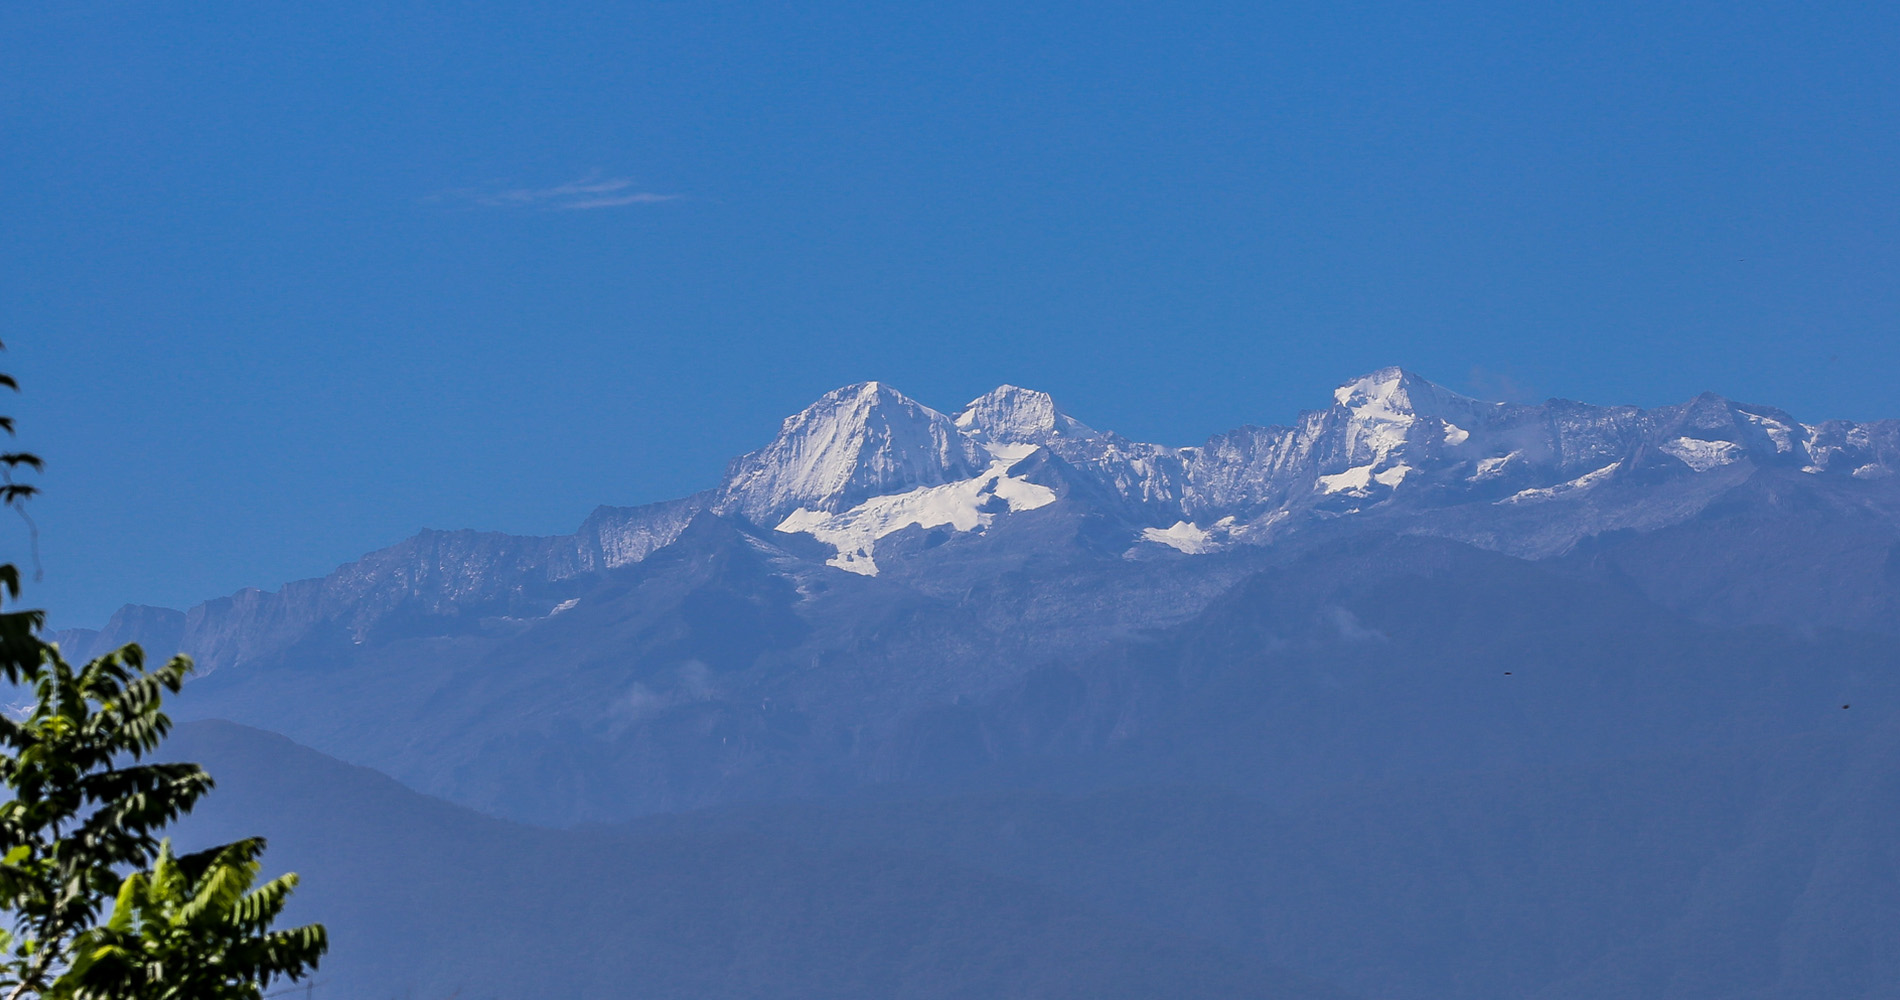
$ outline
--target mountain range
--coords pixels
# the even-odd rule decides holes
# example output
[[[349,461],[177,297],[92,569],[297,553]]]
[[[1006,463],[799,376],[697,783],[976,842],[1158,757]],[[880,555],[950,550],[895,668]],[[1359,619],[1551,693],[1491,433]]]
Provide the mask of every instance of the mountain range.
[[[771,543],[860,575],[878,576],[877,552],[902,561],[923,540],[988,534],[1000,519],[1054,505],[1093,521],[1090,540],[1128,559],[1154,558],[1165,548],[1192,555],[1274,544],[1299,535],[1377,530],[1436,536],[1535,560],[1565,554],[1589,538],[1679,525],[1742,486],[1793,493],[1890,522],[1900,457],[1900,421],[1802,423],[1783,411],[1704,395],[1681,405],[1647,410],[1553,400],[1540,406],[1479,402],[1392,367],[1341,385],[1327,408],[1305,412],[1292,427],[1241,427],[1189,448],[1146,444],[1092,429],[1061,410],[1047,394],[1003,385],[949,416],[874,381],[837,389],[786,421],[767,446],[733,460],[719,485],[689,498],[637,507],[600,507],[570,536],[528,538],[484,533],[430,532],[274,594],[249,590],[178,613],[128,606],[97,639],[146,634],[190,647],[209,670],[303,639],[317,622],[339,623],[357,642],[399,609],[452,618],[486,610],[550,613],[563,583],[638,564],[675,541],[701,516],[724,519]],[[788,544],[807,534],[818,546]],[[91,641],[75,629],[68,642]]]
[[[185,611],[127,606],[102,628],[57,635],[70,659],[132,641],[200,663],[174,714],[272,731],[310,749],[211,721],[201,757],[238,772],[285,760],[312,777],[305,800],[262,799],[249,814],[298,832],[343,822],[362,846],[424,814],[452,817],[472,870],[504,864],[507,843],[596,862],[721,844],[655,870],[613,868],[630,888],[738,864],[758,886],[722,889],[740,910],[688,906],[673,932],[635,888],[594,916],[645,941],[655,995],[812,996],[1092,995],[1147,968],[1190,995],[1511,997],[1896,996],[1891,807],[1855,799],[1900,786],[1891,736],[1900,726],[1900,421],[1815,423],[1709,394],[1666,408],[1479,402],[1394,368],[1349,381],[1289,427],[1242,427],[1186,448],[1143,443],[1085,425],[1043,393],[1007,385],[945,413],[873,381],[828,392],[703,492],[666,503],[596,509],[571,536],[429,531],[316,579],[214,599]],[[963,929],[998,922],[1042,935],[1080,986],[1068,993],[1020,951],[958,932],[786,965],[814,943],[757,915],[774,906],[818,907],[867,935],[929,911]],[[430,900],[447,879],[293,833],[292,861]],[[396,958],[340,960],[358,984],[474,960],[448,930]],[[351,814],[365,780],[347,764],[387,774],[386,813]],[[744,953],[758,975],[696,980],[694,969]],[[495,906],[546,906],[528,878],[492,898]],[[640,996],[629,984],[574,981],[569,996]],[[878,897],[867,871],[888,872],[923,895]],[[756,950],[709,944],[736,923],[757,929]],[[327,904],[380,930],[380,917],[337,896]],[[444,971],[406,989],[463,989]]]

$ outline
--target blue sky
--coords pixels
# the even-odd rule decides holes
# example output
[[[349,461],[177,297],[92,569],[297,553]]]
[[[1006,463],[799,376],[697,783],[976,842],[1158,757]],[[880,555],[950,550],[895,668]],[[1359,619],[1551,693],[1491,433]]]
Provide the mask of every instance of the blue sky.
[[[1661,404],[1711,390],[1819,417],[1900,417],[1900,9],[1890,4],[729,4],[10,4],[0,11],[0,331],[28,391],[17,404],[27,441],[51,461],[37,506],[46,579],[31,592],[63,624],[97,622],[126,600],[174,605],[313,574],[426,526],[562,533],[597,503],[638,503],[692,492],[826,388],[874,377],[945,409],[1003,381],[1048,389],[1082,420],[1146,439],[1189,444],[1236,424],[1286,421],[1347,377],[1392,362],[1481,395]]]

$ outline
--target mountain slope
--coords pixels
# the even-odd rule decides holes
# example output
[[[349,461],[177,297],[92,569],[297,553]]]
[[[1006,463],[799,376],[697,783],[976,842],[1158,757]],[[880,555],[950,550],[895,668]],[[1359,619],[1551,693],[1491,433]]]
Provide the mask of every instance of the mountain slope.
[[[260,832],[272,837],[271,864],[305,876],[296,918],[330,921],[337,947],[323,974],[326,993],[356,996],[503,996],[548,990],[583,996],[1329,996],[1303,976],[1333,979],[1364,995],[1499,1000],[1516,997],[1893,997],[1899,824],[1900,743],[1890,715],[1879,725],[1739,746],[1595,763],[1353,784],[1271,801],[1194,787],[1134,787],[1072,795],[1033,791],[743,806],[574,832],[529,829],[480,817],[258,732],[214,722],[185,726],[167,752],[206,763],[221,782],[184,834],[194,843]]]
[[[1896,832],[1900,832],[1900,750],[1890,716],[1876,733],[1830,732],[1740,746],[1559,767],[1518,767],[1340,786],[1297,798],[1259,799],[1197,787],[1134,787],[1071,795],[1043,791],[989,792],[864,803],[786,803],[649,819],[639,826],[676,834],[753,833],[813,846],[875,848],[925,853],[1047,886],[1107,910],[1229,945],[1368,995],[1496,1000],[1526,997],[1891,997],[1896,995]]]
[[[191,847],[260,833],[271,840],[267,863],[304,877],[289,919],[327,922],[333,946],[317,977],[319,995],[367,998],[558,996],[576,998],[945,998],[1176,997],[1344,1000],[1342,993],[1266,966],[1248,954],[1108,915],[1031,883],[922,855],[885,849],[814,847],[748,833],[560,832],[515,826],[415,794],[376,773],[343,764],[268,734],[220,722],[184,726],[165,749],[170,757],[204,762],[220,783],[179,835]]]

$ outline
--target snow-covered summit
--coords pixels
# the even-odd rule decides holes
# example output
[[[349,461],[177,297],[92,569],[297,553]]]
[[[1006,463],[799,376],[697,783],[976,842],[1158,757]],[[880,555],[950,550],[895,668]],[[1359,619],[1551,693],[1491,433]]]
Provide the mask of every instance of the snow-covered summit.
[[[1156,516],[1164,509],[1172,510],[1178,499],[1182,468],[1183,449],[1131,441],[1111,432],[1100,432],[1064,413],[1046,393],[1005,384],[968,404],[956,417],[958,426],[999,458],[1020,457],[1028,448],[1043,447],[1087,479],[1108,489],[1096,494],[1099,499],[1117,497],[1126,514],[1140,510]]]
[[[1524,435],[1513,426],[1535,416],[1535,409],[1480,401],[1458,394],[1408,371],[1389,366],[1336,387],[1329,408],[1304,412],[1292,427],[1246,427],[1218,436],[1191,452],[1185,496],[1187,513],[1197,517],[1256,516],[1266,511],[1315,504],[1353,511],[1388,499],[1425,472],[1508,453]]]
[[[1441,450],[1468,444],[1476,424],[1489,422],[1502,404],[1486,404],[1446,389],[1416,375],[1395,367],[1383,369],[1340,386],[1334,393],[1334,405],[1324,428],[1333,434],[1330,451],[1347,467],[1330,471],[1352,478],[1351,469],[1363,468],[1369,473],[1406,468],[1405,458],[1425,458]],[[1405,473],[1395,472],[1396,479],[1403,480]]]
[[[1335,404],[1357,414],[1369,415],[1379,413],[1445,417],[1466,415],[1478,408],[1503,406],[1498,403],[1485,403],[1442,387],[1415,373],[1395,366],[1383,368],[1347,382],[1336,388],[1333,394]]]
[[[990,465],[990,456],[958,429],[949,416],[916,402],[882,383],[871,381],[836,389],[785,421],[776,437],[764,448],[733,460],[715,498],[714,509],[723,513],[737,513],[758,524],[771,524],[798,508],[825,511],[845,510],[869,498],[971,478]]]
[[[1059,441],[1096,438],[1097,432],[1062,412],[1049,394],[1005,384],[968,403],[955,417],[957,428],[986,445],[1029,444],[1047,446]]]

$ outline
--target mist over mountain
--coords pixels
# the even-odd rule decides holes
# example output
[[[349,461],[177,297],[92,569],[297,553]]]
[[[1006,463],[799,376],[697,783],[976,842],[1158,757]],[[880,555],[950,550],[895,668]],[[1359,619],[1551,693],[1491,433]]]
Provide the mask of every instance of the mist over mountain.
[[[872,381],[829,392],[701,493],[657,505],[598,508],[572,536],[433,531],[275,592],[248,590],[182,611],[128,606],[102,628],[61,634],[69,657],[131,641],[192,654],[202,667],[175,714],[263,727],[465,809],[473,870],[514,837],[591,857],[740,834],[774,844],[750,876],[810,900],[806,869],[852,884],[864,851],[990,885],[949,908],[962,921],[1012,900],[1082,915],[1097,942],[1152,936],[1152,968],[1257,968],[1222,988],[1263,997],[1319,979],[1364,996],[1895,996],[1890,956],[1893,809],[1861,802],[1900,783],[1890,738],[1900,718],[1900,422],[1819,422],[1710,395],[1662,409],[1475,401],[1396,368],[1349,381],[1289,427],[1240,427],[1188,448],[1142,443],[1091,427],[1037,391],[1006,385],[948,413]],[[938,995],[926,976],[784,995]],[[656,935],[631,889],[612,917]],[[312,844],[312,870],[368,872]],[[742,976],[705,995],[779,995]],[[957,962],[1018,962],[985,944]],[[235,736],[214,748],[229,761],[251,754]],[[728,864],[710,846],[687,866]]]

